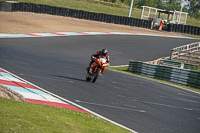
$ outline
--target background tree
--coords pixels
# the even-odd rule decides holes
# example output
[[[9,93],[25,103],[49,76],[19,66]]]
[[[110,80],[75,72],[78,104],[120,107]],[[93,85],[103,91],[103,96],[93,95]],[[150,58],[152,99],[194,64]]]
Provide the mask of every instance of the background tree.
[[[135,0],[134,2],[134,6],[138,8],[141,8],[141,6],[150,6],[151,7],[163,9],[164,8],[164,4],[165,4],[163,0]]]
[[[183,6],[188,10],[189,15],[194,17],[195,18],[200,18],[200,0],[188,0],[187,5]]]
[[[174,11],[175,10],[180,11],[181,9],[181,4],[180,0],[166,0],[164,8],[165,10]]]
[[[164,9],[164,4],[163,0],[158,0],[156,1],[157,7],[157,8],[162,9]]]

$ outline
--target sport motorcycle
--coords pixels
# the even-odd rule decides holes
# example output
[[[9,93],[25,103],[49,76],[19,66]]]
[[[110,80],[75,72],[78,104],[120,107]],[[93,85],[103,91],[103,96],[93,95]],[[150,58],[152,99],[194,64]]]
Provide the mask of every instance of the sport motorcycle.
[[[101,58],[98,58],[92,63],[91,68],[87,70],[86,81],[90,81],[92,80],[93,84],[97,79],[97,77],[98,79],[100,75],[101,76],[106,68],[107,67],[110,65],[107,61],[106,58],[105,58],[99,57]]]

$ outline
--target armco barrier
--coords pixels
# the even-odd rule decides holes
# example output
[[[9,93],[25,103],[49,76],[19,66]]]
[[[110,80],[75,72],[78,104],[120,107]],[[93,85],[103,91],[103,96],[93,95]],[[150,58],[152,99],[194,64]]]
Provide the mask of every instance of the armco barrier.
[[[171,55],[170,59],[172,60],[172,59],[177,57],[183,55],[193,52],[198,51],[200,50],[200,42],[194,42],[196,43],[187,44],[182,46],[176,47],[171,50]]]
[[[64,16],[77,18],[81,19],[85,19],[89,20],[98,21],[109,23],[119,24],[126,25],[141,27],[146,28],[150,28],[152,27],[148,25],[150,25],[152,21],[143,20],[139,19],[132,18],[120,16],[111,15],[107,14],[90,12],[72,9],[63,8],[59,7],[50,6],[46,5],[37,4],[17,2],[6,2],[2,1],[4,2],[0,2],[0,11],[7,11],[12,12],[16,11],[29,12],[40,13],[47,14]]]
[[[196,64],[185,63],[171,60],[161,59],[159,63],[159,65],[164,65],[168,66],[179,67],[180,69],[181,65],[183,65],[184,68],[195,68],[200,66]]]
[[[143,76],[152,78],[159,79],[176,83],[188,86],[194,87],[200,89],[200,71],[195,71],[187,69],[182,69],[174,67],[168,66],[151,64],[142,62],[141,61],[137,61],[131,60],[129,64],[129,66],[128,71],[134,73],[134,74],[138,74]]]

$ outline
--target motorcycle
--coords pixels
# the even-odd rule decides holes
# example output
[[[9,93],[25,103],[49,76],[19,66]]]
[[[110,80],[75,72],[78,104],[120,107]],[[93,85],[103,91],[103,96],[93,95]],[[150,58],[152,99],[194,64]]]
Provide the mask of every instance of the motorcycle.
[[[92,67],[88,70],[87,69],[86,81],[91,81],[91,79],[93,83],[96,81],[99,76],[101,76],[106,68],[107,67],[110,65],[108,62],[107,63],[105,58],[100,58],[102,57],[98,58],[93,62],[94,63],[90,66]]]

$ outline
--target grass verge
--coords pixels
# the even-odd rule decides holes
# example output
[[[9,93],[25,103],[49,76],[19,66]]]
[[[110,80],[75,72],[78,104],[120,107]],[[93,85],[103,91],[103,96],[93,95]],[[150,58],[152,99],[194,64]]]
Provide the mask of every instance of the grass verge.
[[[134,74],[130,72],[128,72],[128,66],[124,67],[108,67],[107,69],[115,71],[117,71],[125,73],[130,74],[141,77],[153,80],[165,83],[173,85],[187,89],[198,92],[200,92],[200,90],[195,88],[183,85],[171,82],[157,79],[147,77],[135,74]]]
[[[181,34],[188,37],[190,37],[200,39],[200,36],[198,35],[185,34]]]
[[[126,133],[130,132],[126,130],[113,124],[93,115],[75,111],[64,109],[47,106],[28,103],[15,101],[13,100],[0,98],[0,113],[1,117],[0,122],[0,131],[1,133],[8,132],[16,132],[25,133],[29,132],[40,133],[47,133],[54,132],[64,133],[68,132],[73,133],[121,133]]]

